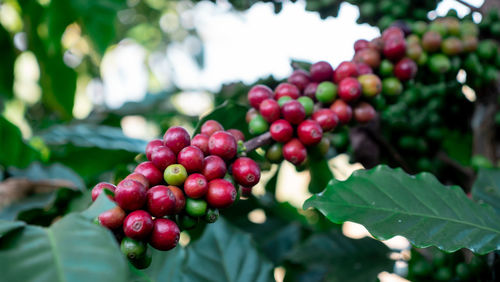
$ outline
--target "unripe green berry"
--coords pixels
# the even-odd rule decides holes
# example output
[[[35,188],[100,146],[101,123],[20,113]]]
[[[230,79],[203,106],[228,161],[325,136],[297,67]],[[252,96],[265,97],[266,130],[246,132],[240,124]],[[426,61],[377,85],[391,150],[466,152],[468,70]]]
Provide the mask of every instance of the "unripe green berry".
[[[125,237],[121,242],[120,247],[123,254],[129,259],[137,259],[141,257],[146,253],[147,245],[145,242],[135,240],[131,238],[127,237]]]
[[[219,217],[219,211],[218,209],[214,209],[210,208],[211,209],[208,209],[206,214],[204,218],[204,220],[208,223],[212,223],[216,222]]]
[[[178,186],[183,184],[188,175],[186,170],[183,165],[177,164],[172,164],[174,165],[170,165],[165,169],[164,174],[164,179],[169,185]]]
[[[310,98],[306,96],[302,96],[297,99],[298,102],[301,103],[305,110],[306,115],[308,116],[312,114],[313,113],[314,105],[314,101]]]
[[[269,125],[265,119],[259,114],[252,118],[252,119],[249,124],[249,131],[251,134],[258,135],[264,133],[268,130],[269,126]]]
[[[324,81],[319,84],[316,91],[316,95],[315,96],[318,101],[322,103],[330,103],[334,101],[337,96],[337,86],[331,82],[327,81]]]
[[[186,201],[185,211],[191,216],[195,217],[199,217],[205,215],[207,208],[207,203],[204,199],[199,199],[187,198]]]
[[[269,147],[266,152],[266,157],[270,162],[275,163],[279,163],[283,160],[283,156],[282,149],[283,145],[280,143],[275,143]]]
[[[177,216],[177,222],[181,230],[186,230],[193,229],[198,223],[198,219],[196,216],[195,218],[185,214],[180,214],[178,215]]]
[[[290,98],[292,97],[286,96],[282,96],[284,97],[279,98],[277,102],[278,102],[279,106],[281,107],[287,102],[294,99]]]

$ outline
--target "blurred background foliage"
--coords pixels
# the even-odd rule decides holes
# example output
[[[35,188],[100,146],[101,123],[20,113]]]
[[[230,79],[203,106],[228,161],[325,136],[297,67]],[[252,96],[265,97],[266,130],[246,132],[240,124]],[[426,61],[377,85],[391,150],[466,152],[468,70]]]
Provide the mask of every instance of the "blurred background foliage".
[[[223,103],[246,105],[246,95],[251,85],[259,83],[274,87],[284,79],[271,76],[250,83],[236,82],[221,86],[217,91],[205,89],[184,89],[175,83],[177,74],[166,51],[171,46],[182,48],[200,70],[206,65],[202,34],[195,28],[192,8],[210,1],[112,0],[4,0],[0,4],[0,46],[2,53],[0,72],[0,178],[0,218],[47,226],[67,213],[85,210],[90,202],[89,189],[99,181],[118,182],[142,159],[147,140],[160,135],[171,125],[182,125],[194,131],[200,117]],[[292,281],[367,281],[383,271],[406,275],[407,261],[412,258],[411,271],[428,275],[443,265],[450,269],[473,256],[469,253],[448,256],[436,249],[410,250],[404,239],[385,245],[370,239],[355,240],[343,235],[348,233],[348,227],[334,224],[315,211],[300,209],[303,201],[314,192],[321,191],[333,175],[343,180],[354,170],[363,166],[349,162],[360,158],[349,143],[349,132],[341,128],[332,138],[333,149],[328,153],[328,161],[312,162],[311,172],[296,170],[286,163],[279,165],[262,164],[266,172],[254,195],[226,212],[224,216],[231,224],[252,235],[258,249],[274,266],[274,278]],[[470,179],[456,179],[457,167],[464,175],[495,166],[494,160],[474,155],[472,143],[473,131],[470,124],[475,106],[461,94],[464,84],[478,92],[484,84],[471,81],[471,76],[461,82],[453,80],[447,85],[445,77],[434,80],[422,74],[420,84],[412,85],[406,90],[421,98],[397,101],[381,113],[381,132],[400,152],[414,172],[431,171],[447,184],[461,184],[468,192],[471,188]],[[318,0],[304,2],[305,9],[318,14],[323,19],[337,16],[342,5],[352,4],[359,8],[358,22],[384,29],[397,19],[411,22],[436,17],[435,9],[441,1]],[[498,15],[465,4],[472,10],[466,19],[480,22],[480,37],[498,39],[500,31]],[[211,1],[240,13],[249,9],[259,1],[273,6],[275,13],[281,13],[283,1],[270,0],[264,1],[232,0],[228,1]],[[440,127],[440,135],[418,136],[419,132],[425,132],[426,124],[413,117],[430,116]],[[212,113],[226,123],[224,116],[240,116],[240,125],[246,132],[246,123],[239,107]],[[184,235],[183,246],[200,237],[204,225]],[[139,90],[119,88],[120,80],[137,79]],[[411,113],[415,139],[406,140],[408,117]],[[308,68],[311,61],[290,61],[291,68]],[[390,154],[385,154],[377,161],[397,166]],[[484,268],[486,258],[474,256],[477,269]],[[363,237],[367,233],[358,227],[350,237]],[[164,259],[184,259],[183,250]],[[436,113],[447,103],[454,103],[455,108]],[[128,53],[122,46],[137,47],[138,52]],[[128,72],[122,73],[115,65],[128,66]],[[429,102],[429,96],[442,96],[438,102]],[[159,267],[151,277],[162,279]],[[109,89],[130,91],[129,96]],[[295,191],[278,189],[278,183]],[[446,256],[442,261],[431,263],[442,256]],[[452,9],[448,14],[457,16]]]

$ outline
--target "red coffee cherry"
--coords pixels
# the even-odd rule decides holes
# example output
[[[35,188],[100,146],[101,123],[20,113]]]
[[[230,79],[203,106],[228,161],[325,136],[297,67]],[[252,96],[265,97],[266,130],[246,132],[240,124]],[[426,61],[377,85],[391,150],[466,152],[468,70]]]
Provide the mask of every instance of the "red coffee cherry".
[[[283,146],[283,155],[286,160],[297,166],[301,164],[305,161],[307,154],[306,148],[304,146],[296,137],[288,142]]]
[[[146,194],[147,190],[145,186],[138,182],[130,179],[125,179],[120,182],[117,186],[115,193],[115,200],[118,205],[124,210],[129,211],[137,210],[143,207],[146,201]]]
[[[319,82],[327,81],[331,81],[333,78],[334,70],[330,64],[328,62],[324,61],[320,61],[315,63],[310,67],[310,74],[312,81]]]
[[[308,72],[304,70],[300,69],[296,69],[290,76],[287,81],[291,84],[295,85],[302,92],[309,83],[311,79]]]
[[[184,191],[188,197],[193,198],[200,198],[204,196],[207,192],[208,188],[208,183],[206,178],[201,174],[196,173],[194,174],[189,175],[184,184]]]
[[[365,123],[370,121],[374,119],[376,115],[376,112],[372,105],[369,104],[365,102],[360,102],[354,109],[354,117],[357,122],[361,123]]]
[[[230,160],[236,155],[237,151],[237,144],[235,138],[229,133],[222,131],[213,134],[209,139],[209,150],[210,154],[219,156],[225,160]]]
[[[123,229],[126,236],[136,240],[141,240],[147,238],[151,233],[153,229],[153,221],[151,215],[147,212],[143,210],[136,210],[127,215],[124,220],[123,225]]]
[[[406,53],[406,41],[402,38],[396,37],[392,37],[385,41],[383,52],[385,57],[389,59],[389,60],[396,61],[404,57]]]
[[[102,213],[98,216],[99,223],[103,226],[107,228],[112,230],[121,227],[125,217],[126,216],[125,211],[118,206],[115,206],[115,207],[109,210]]]
[[[323,130],[323,131],[327,132],[332,130],[335,129],[339,122],[339,118],[337,116],[332,110],[328,109],[321,109],[313,113],[312,118],[314,120],[320,125]]]
[[[209,136],[205,134],[196,134],[191,141],[191,146],[193,146],[197,147],[202,151],[205,156],[209,154],[208,148],[208,144]]]
[[[293,127],[288,121],[281,119],[272,123],[270,127],[270,133],[273,140],[283,143],[288,141],[292,138],[293,134]]]
[[[190,144],[190,137],[188,132],[183,128],[178,126],[174,126],[174,127],[169,128],[166,132],[163,139],[164,143],[164,145],[168,147],[177,155],[182,149]]]
[[[268,87],[264,85],[256,85],[252,87],[248,93],[248,100],[251,106],[257,109],[259,108],[261,102],[266,99],[274,97],[273,96],[273,91]]]
[[[260,179],[260,169],[258,165],[255,161],[250,158],[246,157],[239,157],[233,164],[232,169],[232,173],[234,178],[237,183],[245,187],[252,187],[258,183]]]
[[[406,81],[411,79],[414,78],[417,73],[418,68],[417,65],[412,59],[408,58],[403,58],[395,65],[394,70],[394,74],[398,79],[402,81]]]
[[[181,150],[178,155],[177,162],[182,165],[183,165],[187,172],[190,173],[197,172],[201,172],[203,168],[204,160],[204,155],[202,151],[198,148],[194,146],[188,146]]]
[[[361,95],[362,94],[362,90],[361,85],[357,79],[352,77],[349,77],[342,80],[339,85],[338,90],[339,97],[343,100],[347,102],[353,101],[358,99]]]
[[[175,186],[167,186],[169,189],[173,194],[175,198],[175,212],[176,214],[180,213],[184,209],[186,201],[184,194],[181,189]]]
[[[357,67],[355,63],[347,61],[343,61],[337,68],[334,73],[334,82],[337,84],[344,79],[348,77],[356,77],[358,76]]]
[[[404,39],[404,32],[399,28],[395,26],[392,26],[388,28],[382,33],[382,39],[386,41],[391,39],[394,38],[400,39]]]
[[[252,188],[253,187],[246,187],[240,186],[240,193],[241,197],[246,198],[247,198],[251,196]]]
[[[281,110],[279,105],[277,101],[273,99],[266,99],[260,104],[259,111],[260,113],[266,121],[271,123],[272,122],[280,118],[280,114]]]
[[[218,156],[214,155],[213,155],[206,157],[204,160],[204,166],[202,172],[205,177],[208,181],[219,178],[223,178],[227,172],[227,168],[225,163],[223,159]]]
[[[151,215],[157,217],[162,217],[168,215],[175,214],[176,210],[176,198],[173,192],[168,188],[170,187],[162,185],[158,185],[153,187],[147,191],[147,208]]]
[[[208,186],[208,190],[206,196],[205,196],[207,203],[211,206],[215,208],[224,208],[228,207],[233,204],[236,198],[237,192],[234,186],[229,181],[222,179],[216,179],[209,182]]]
[[[337,116],[341,124],[346,124],[351,120],[352,116],[352,109],[347,103],[342,100],[339,99],[334,102],[330,107],[330,108]]]
[[[240,130],[236,129],[230,129],[226,131],[231,134],[232,136],[233,134],[233,136],[237,142],[240,141],[245,141],[245,139],[244,135]]]
[[[296,125],[303,121],[305,119],[306,115],[305,110],[301,103],[295,100],[293,100],[286,102],[283,106],[281,110],[281,111],[283,118],[292,124]]]
[[[358,63],[357,66],[357,70],[359,75],[370,74],[374,73],[373,72],[373,69],[368,65],[364,63]]]
[[[144,162],[140,164],[135,168],[134,172],[139,173],[143,175],[148,179],[150,186],[152,186],[160,184],[163,180],[163,174],[153,163],[148,161],[149,162]]]
[[[223,131],[224,129],[222,125],[218,122],[214,120],[208,120],[204,122],[201,128],[201,133],[210,136],[214,133],[218,131]]]
[[[91,193],[92,197],[92,201],[95,201],[102,192],[103,189],[106,189],[114,193],[116,188],[116,186],[110,183],[105,182],[101,182],[94,186]],[[114,197],[110,195],[108,195],[108,198],[112,200],[114,200]]]
[[[147,144],[146,149],[146,153],[147,159],[151,161],[151,155],[154,150],[158,147],[160,146],[164,146],[163,144],[163,140],[159,139],[154,139]]]
[[[160,146],[155,148],[151,154],[151,161],[158,169],[162,171],[166,169],[169,165],[177,163],[176,162],[176,156],[172,150],[169,147],[165,146]]]
[[[316,99],[315,95],[316,95],[317,88],[319,84],[320,83],[314,82],[312,82],[308,84],[304,90],[304,96],[306,96],[312,99],[313,99],[314,102]]]
[[[381,62],[380,53],[374,49],[369,48],[361,50],[354,55],[353,61],[357,63],[362,63],[366,64],[372,68],[378,68]],[[358,69],[359,70],[359,66]],[[359,71],[358,72],[359,75]]]
[[[180,231],[177,225],[174,221],[168,219],[158,218],[154,220],[153,230],[149,239],[149,244],[154,248],[158,250],[165,251],[175,248],[177,246],[180,236]]]
[[[363,39],[360,39],[356,41],[355,40],[354,47],[355,52],[357,52],[363,49],[371,47],[368,41]]]
[[[282,97],[287,96],[292,98],[293,99],[297,99],[300,95],[300,90],[295,85],[288,83],[280,83],[275,89],[274,94],[275,92],[274,99],[278,100]]]
[[[134,173],[136,172],[129,174],[125,179],[135,180],[136,181],[140,183],[147,188],[149,188],[149,180],[143,175],[139,173]]]
[[[299,124],[299,125],[297,129],[297,134],[301,143],[307,146],[315,145],[319,143],[321,140],[323,136],[323,132],[321,127],[319,123],[313,120],[306,120]]]

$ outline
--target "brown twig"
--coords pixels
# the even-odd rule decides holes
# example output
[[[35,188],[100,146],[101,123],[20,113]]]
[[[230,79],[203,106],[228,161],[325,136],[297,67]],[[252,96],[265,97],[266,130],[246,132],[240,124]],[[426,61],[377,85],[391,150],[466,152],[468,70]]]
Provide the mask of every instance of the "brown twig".
[[[474,6],[463,0],[454,0],[457,2],[467,7],[472,11],[470,12],[480,12],[480,8]]]
[[[271,136],[270,132],[266,132],[266,133],[260,135],[249,140],[244,143],[245,151],[247,153],[252,151],[260,147],[267,145],[271,143]]]

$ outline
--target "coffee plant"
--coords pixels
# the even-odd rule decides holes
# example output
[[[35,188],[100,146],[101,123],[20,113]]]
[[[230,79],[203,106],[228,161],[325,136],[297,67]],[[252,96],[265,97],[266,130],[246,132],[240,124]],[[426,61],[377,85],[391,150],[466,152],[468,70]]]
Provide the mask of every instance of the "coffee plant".
[[[458,0],[471,10],[464,18],[451,9],[446,16],[430,18],[440,1],[307,0],[304,7],[324,18],[337,15],[343,2],[358,6],[360,15],[356,21],[380,27],[380,37],[356,40],[353,55],[335,67],[326,61],[311,62],[293,61],[291,74],[285,79],[266,78],[249,85],[241,83],[226,85],[214,97],[216,108],[199,118],[177,112],[171,101],[177,89],[147,95],[143,102],[128,102],[118,109],[95,108],[87,118],[77,120],[73,116],[78,81],[99,76],[98,67],[109,46],[124,37],[132,38],[151,51],[180,34],[159,31],[165,30],[163,14],[178,15],[199,1],[26,1],[10,0],[0,4],[0,41],[4,56],[0,70],[0,132],[0,252],[4,281],[273,281],[371,281],[382,278],[381,272],[390,272],[413,281],[498,281],[500,273],[500,36],[500,3],[487,0],[479,8]],[[41,99],[35,103],[19,102],[15,66],[21,56],[33,56],[38,64]],[[122,119],[138,114],[159,127],[164,134],[148,142],[126,136],[120,128]],[[292,194],[297,187],[279,185],[290,169],[309,176],[307,199],[298,206],[280,199],[280,193]],[[335,158],[341,154],[364,167],[343,180],[333,172]],[[76,29],[85,47],[77,67],[68,62],[68,54],[77,50],[67,46],[67,34]],[[345,235],[346,221],[362,224],[372,238],[353,239]],[[242,12],[258,2],[271,3],[279,14],[284,1],[230,1],[233,8]],[[8,113],[19,103],[33,137]],[[386,241],[398,235],[410,241],[411,247],[394,247]],[[184,30],[181,34],[197,36],[194,30]],[[2,17],[10,12],[10,21]]]

